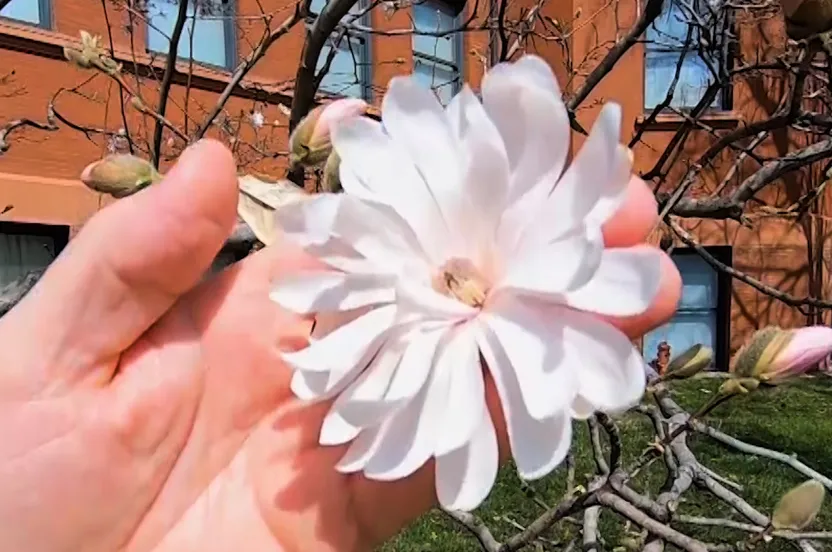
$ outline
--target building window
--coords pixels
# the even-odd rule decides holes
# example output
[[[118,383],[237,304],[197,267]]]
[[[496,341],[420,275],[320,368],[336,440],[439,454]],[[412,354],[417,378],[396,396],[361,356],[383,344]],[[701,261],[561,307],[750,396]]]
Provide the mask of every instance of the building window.
[[[34,25],[45,28],[51,27],[51,16],[49,0],[13,0],[0,11],[0,17],[6,18]]]
[[[462,35],[458,31],[441,36],[413,34],[414,77],[425,86],[433,89],[443,104],[447,104],[456,92],[460,89],[461,83]],[[412,5],[412,13],[414,28],[418,31],[436,33],[448,32],[460,26],[459,18],[446,3],[427,0]]]
[[[230,0],[224,3],[219,0],[189,0],[187,17],[178,46],[179,59],[192,60],[198,63],[229,69],[236,63],[234,15],[234,2]],[[148,3],[148,49],[157,54],[167,55],[170,47],[170,38],[177,19],[179,0],[154,0]]]
[[[683,284],[682,295],[676,314],[669,322],[645,335],[642,346],[642,352],[647,362],[655,358],[658,346],[662,342],[667,342],[671,348],[671,358],[675,357],[694,345],[701,344],[711,347],[715,354],[714,363],[717,369],[727,370],[729,338],[731,278],[713,267],[692,249],[684,248],[674,250],[672,257],[681,275]],[[726,265],[731,265],[731,247],[721,246],[707,249],[710,254]]]
[[[17,281],[30,272],[47,268],[67,244],[69,237],[69,226],[55,226],[6,222],[0,222],[0,287],[6,286]]]
[[[359,0],[351,9],[349,14],[342,22],[321,50],[316,71],[320,72],[324,67],[331,52],[335,49],[336,51],[328,70],[319,84],[319,90],[335,95],[369,99],[371,95],[371,65],[369,45],[369,38],[366,33],[351,27],[350,23],[366,26],[370,25],[365,3]],[[312,0],[310,7],[311,14],[317,16],[327,3],[327,0]]]
[[[707,4],[710,0],[694,0],[690,3],[681,3],[677,0],[665,0],[662,14],[647,28],[645,35],[645,108],[649,110],[664,102],[678,71],[678,76],[669,106],[679,110],[688,110],[696,106],[703,97],[708,87],[716,80],[714,75],[721,75],[720,80],[727,80],[724,76],[730,62],[727,27],[724,19],[726,10],[718,8],[711,9]],[[729,86],[719,92],[711,105],[710,109],[723,110],[731,108],[731,91]],[[696,6],[697,11],[695,19],[690,6]],[[707,36],[702,31],[703,27],[709,30]]]

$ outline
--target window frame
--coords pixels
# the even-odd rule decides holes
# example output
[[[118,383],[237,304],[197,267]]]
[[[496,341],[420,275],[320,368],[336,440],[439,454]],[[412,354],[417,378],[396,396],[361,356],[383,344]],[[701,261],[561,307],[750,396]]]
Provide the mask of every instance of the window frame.
[[[44,237],[52,239],[55,246],[55,257],[57,258],[68,244],[70,235],[70,225],[55,225],[36,223],[9,221],[0,221],[0,235],[20,235]]]
[[[225,61],[224,65],[219,65],[209,62],[202,61],[194,58],[192,50],[190,57],[184,57],[178,54],[177,63],[193,63],[200,66],[217,69],[227,72],[233,71],[237,64],[237,32],[236,25],[234,21],[237,11],[237,0],[228,0],[227,7],[223,8],[234,15],[223,18],[223,38],[225,54]],[[152,18],[148,16],[146,24],[145,48],[148,54],[152,56],[167,56],[168,52],[152,50],[149,43],[149,35],[152,23],[151,22]],[[183,40],[190,40],[189,29],[187,20],[180,40],[180,48]],[[169,42],[170,37],[166,35],[165,36]],[[190,3],[194,0],[186,0]]]
[[[716,324],[714,330],[714,359],[713,366],[716,371],[727,371],[729,366],[730,354],[731,299],[732,295],[732,279],[730,275],[710,265],[693,247],[675,247],[671,253],[671,257],[687,257],[694,256],[702,258],[702,262],[711,267],[716,274],[717,297],[715,309],[707,309],[714,311]],[[733,266],[733,251],[731,246],[727,245],[703,246],[704,250],[721,263],[729,267]],[[704,309],[687,309],[679,308],[676,313],[693,312],[704,312]],[[645,342],[642,338],[641,351],[647,361],[647,355],[652,355],[655,351],[644,351]],[[672,324],[672,317],[666,324]],[[683,351],[672,351],[677,354]]]
[[[350,31],[349,26],[339,22],[333,34],[326,40],[325,47],[343,49],[345,43],[359,44],[360,54],[356,60],[356,74],[361,91],[360,99],[370,101],[372,97],[373,64],[372,59],[372,34],[356,29]],[[353,22],[366,27],[370,27],[372,23],[370,13],[364,13]],[[306,22],[307,32],[320,13],[313,10],[310,3],[310,16]],[[338,97],[353,97],[339,92],[334,92],[323,88],[323,78],[317,90]],[[348,28],[337,45],[333,44],[331,38],[344,28]],[[369,4],[369,0],[359,0],[355,5],[361,11],[366,10]],[[322,51],[319,60],[324,56]],[[318,73],[317,67],[315,73],[316,77]]]
[[[12,23],[49,30],[53,28],[52,13],[52,0],[36,0],[38,4],[39,18],[39,22],[35,23],[28,21],[18,19],[3,15],[0,15],[0,20],[14,22]],[[19,1],[27,1],[25,0],[16,0]]]
[[[464,39],[463,33],[454,33],[452,36],[453,44],[451,48],[453,59],[451,63],[439,57],[416,51],[413,47],[413,40],[411,37],[411,46],[413,58],[413,70],[415,73],[415,67],[418,60],[422,60],[434,65],[439,65],[456,73],[457,77],[452,83],[451,96],[458,94],[462,88],[463,79]],[[456,28],[460,27],[462,23],[465,9],[457,13],[452,7],[442,0],[423,0],[412,3],[411,10],[416,5],[430,5],[453,16],[452,25]]]
[[[648,114],[653,112],[659,105],[647,106],[647,78],[650,68],[648,58],[650,53],[676,53],[681,55],[684,50],[684,44],[678,46],[658,45],[651,43],[648,34],[651,29],[656,29],[656,21],[664,15],[664,10],[655,21],[648,26],[644,33],[643,64],[644,65],[642,111]],[[733,87],[729,82],[729,85],[721,89],[717,95],[717,106],[710,105],[705,108],[705,113],[725,113],[733,110]],[[736,56],[735,41],[729,39],[724,44],[720,45],[720,55],[724,60],[724,66],[729,71],[733,68]],[[670,103],[670,107],[683,113],[693,110],[697,104],[690,105],[674,106]],[[690,49],[685,52],[685,59],[682,63],[683,68],[690,56],[700,57],[698,51]],[[731,34],[736,28],[736,21],[733,17],[726,24],[728,28],[726,32]],[[675,0],[665,0],[665,11],[675,4]],[[702,3],[708,0],[697,0]],[[717,50],[711,50],[715,55]]]

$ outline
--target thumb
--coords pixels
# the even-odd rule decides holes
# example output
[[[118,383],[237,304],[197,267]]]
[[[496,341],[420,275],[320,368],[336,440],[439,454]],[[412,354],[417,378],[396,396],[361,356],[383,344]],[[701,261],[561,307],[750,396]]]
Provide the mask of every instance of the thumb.
[[[111,205],[94,216],[46,272],[40,281],[18,306],[0,320],[0,342],[15,345],[0,348],[0,360],[5,368],[3,378],[12,377],[15,385],[0,385],[0,397],[16,389],[18,394],[31,395],[86,380],[107,381],[112,375],[120,354],[154,323],[182,294],[190,289],[201,279],[232,229],[236,219],[237,189],[236,167],[230,152],[218,142],[205,140],[188,148],[161,183]]]

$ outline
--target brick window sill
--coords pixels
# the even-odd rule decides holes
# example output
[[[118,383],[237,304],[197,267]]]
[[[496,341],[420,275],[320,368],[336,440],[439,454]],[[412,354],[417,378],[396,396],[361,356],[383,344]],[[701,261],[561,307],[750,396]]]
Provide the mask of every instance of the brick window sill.
[[[635,125],[636,128],[642,128],[646,131],[655,131],[660,132],[675,131],[688,120],[685,117],[674,113],[661,113],[653,120],[648,122],[649,114],[640,115],[636,118]],[[740,115],[733,111],[717,111],[715,112],[708,112],[699,117],[697,121],[706,126],[716,130],[730,130],[738,127],[742,119]]]

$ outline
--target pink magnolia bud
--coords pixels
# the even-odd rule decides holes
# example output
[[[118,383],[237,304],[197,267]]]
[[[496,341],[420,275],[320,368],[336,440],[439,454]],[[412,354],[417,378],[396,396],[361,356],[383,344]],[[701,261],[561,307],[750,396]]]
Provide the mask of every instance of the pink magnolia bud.
[[[369,105],[363,100],[349,98],[336,100],[313,109],[298,125],[290,138],[290,160],[292,164],[300,164],[308,166],[316,166],[326,161],[331,151],[331,134],[333,127],[339,122],[353,117],[365,115]]]
[[[774,357],[768,365],[762,369],[761,374],[763,380],[771,383],[775,383],[797,375],[803,374],[816,367],[832,353],[832,328],[824,326],[811,326],[790,330],[790,340]]]

